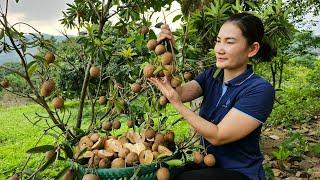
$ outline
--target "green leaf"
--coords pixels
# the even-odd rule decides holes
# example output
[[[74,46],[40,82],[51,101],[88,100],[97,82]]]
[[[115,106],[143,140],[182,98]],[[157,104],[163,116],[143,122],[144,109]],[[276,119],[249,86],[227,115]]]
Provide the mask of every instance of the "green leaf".
[[[130,36],[128,39],[127,37],[126,44],[128,44],[134,41],[135,39],[135,37],[134,36]]]
[[[55,149],[55,147],[51,145],[42,145],[44,146],[40,146],[32,148],[26,151],[28,153],[43,153],[48,151],[51,150]]]
[[[29,77],[32,77],[33,73],[37,70],[38,64],[37,65],[36,61],[31,61],[33,62],[29,63],[27,69]]]
[[[178,20],[182,17],[182,14],[178,14],[180,15],[175,16],[172,21],[173,22],[177,21]]]

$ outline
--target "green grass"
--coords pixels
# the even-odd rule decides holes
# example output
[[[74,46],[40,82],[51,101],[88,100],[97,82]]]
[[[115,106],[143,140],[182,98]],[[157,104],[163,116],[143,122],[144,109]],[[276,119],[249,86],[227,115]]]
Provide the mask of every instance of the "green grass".
[[[35,112],[45,115],[45,111],[40,106],[31,104],[32,105],[9,107],[10,108],[0,107],[0,149],[0,179],[5,179],[11,175],[17,170],[21,170],[28,157],[27,150],[34,147],[39,138],[42,134],[44,129],[33,125],[22,115],[24,114],[29,117],[34,121]],[[61,161],[58,161],[39,175],[37,179],[52,179],[69,163]],[[189,127],[186,121],[181,121],[169,128],[175,131],[177,140],[180,140],[184,137],[189,135]],[[44,156],[43,152],[32,156],[31,160],[28,164],[27,168],[36,169],[39,165]],[[78,105],[75,101],[66,103],[66,107],[71,110],[72,114],[70,124],[74,124]],[[168,119],[168,124],[181,116],[175,115],[173,108],[169,105],[166,109],[161,111],[171,115]],[[45,136],[39,143],[39,145],[52,144],[56,140],[51,136]],[[125,122],[126,118],[121,118],[122,124],[122,128],[114,132],[114,135],[119,135],[128,130]],[[88,127],[89,123],[88,120],[90,116],[89,112],[85,111],[84,114],[83,127]],[[39,125],[45,125],[45,122],[40,122]],[[87,105],[84,109],[90,109]],[[155,118],[155,125],[157,122]]]

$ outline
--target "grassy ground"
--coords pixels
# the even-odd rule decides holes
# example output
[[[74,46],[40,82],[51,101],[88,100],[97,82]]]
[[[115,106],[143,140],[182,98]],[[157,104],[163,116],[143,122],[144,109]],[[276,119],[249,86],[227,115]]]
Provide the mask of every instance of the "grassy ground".
[[[22,115],[24,114],[29,117],[35,117],[35,112],[44,113],[44,110],[38,105],[29,104],[29,105],[16,106],[8,107],[0,106],[0,145],[0,179],[5,179],[12,174],[13,174],[16,169],[21,169],[28,158],[26,151],[34,146],[40,136],[42,135],[43,129],[33,125]],[[59,161],[57,164],[46,170],[37,178],[42,179],[51,179],[65,167],[68,163]],[[186,122],[180,122],[171,128],[177,133],[177,139],[180,139],[188,134],[189,130],[188,126]],[[44,156],[43,154],[35,154],[27,167],[32,169],[38,167],[40,162]],[[75,119],[77,104],[73,102],[70,102],[65,105],[73,112],[71,119]],[[50,136],[45,136],[39,143],[39,145],[51,144],[54,142],[54,138]],[[127,131],[126,123],[122,123],[122,128],[114,134],[120,134]],[[89,114],[88,112],[83,115],[85,116],[84,123],[84,127],[88,125],[88,120]],[[179,117],[176,115],[172,115],[168,121],[171,122]],[[172,108],[168,107],[167,111],[172,111]],[[40,125],[44,125],[44,123],[40,123]],[[69,123],[74,124],[74,121]]]

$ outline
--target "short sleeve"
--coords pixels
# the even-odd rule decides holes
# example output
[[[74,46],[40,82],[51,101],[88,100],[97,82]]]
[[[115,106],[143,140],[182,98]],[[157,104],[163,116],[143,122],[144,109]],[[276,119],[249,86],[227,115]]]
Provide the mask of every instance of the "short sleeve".
[[[198,75],[194,78],[195,82],[196,80],[201,87],[203,91],[204,90],[206,89],[206,82],[210,76],[211,73],[212,75],[213,68],[209,68],[211,69],[208,69]]]
[[[275,96],[275,91],[271,84],[267,83],[269,82],[264,82],[246,90],[236,101],[234,107],[235,108],[244,113],[263,123],[266,121],[272,110],[274,102]]]

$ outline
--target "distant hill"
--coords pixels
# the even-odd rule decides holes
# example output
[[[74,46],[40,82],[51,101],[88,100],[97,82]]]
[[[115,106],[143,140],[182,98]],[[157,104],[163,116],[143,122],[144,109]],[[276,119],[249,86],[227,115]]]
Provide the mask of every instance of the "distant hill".
[[[13,51],[9,53],[1,53],[0,56],[0,64],[3,64],[9,62],[19,62],[20,59],[18,55],[15,51]],[[58,41],[56,42],[60,42],[66,39],[66,37],[62,36],[55,36],[47,34],[43,34],[46,39],[50,39],[48,38],[52,37]],[[27,51],[33,54],[36,54],[37,50],[37,47],[33,47],[35,48],[28,49]],[[31,38],[31,36],[29,35],[26,36],[27,38]],[[31,58],[30,55],[27,60]]]

